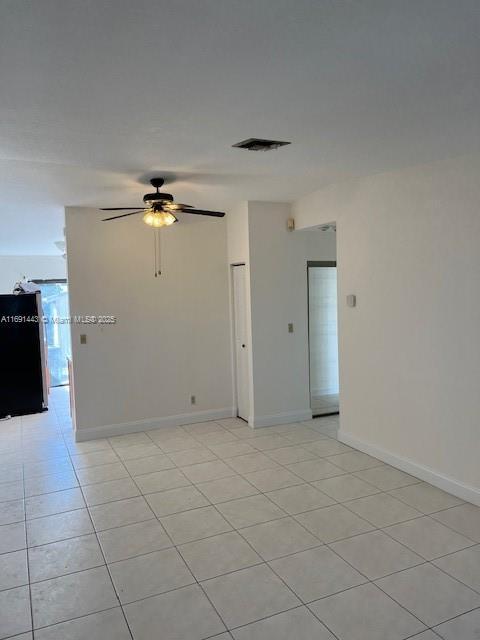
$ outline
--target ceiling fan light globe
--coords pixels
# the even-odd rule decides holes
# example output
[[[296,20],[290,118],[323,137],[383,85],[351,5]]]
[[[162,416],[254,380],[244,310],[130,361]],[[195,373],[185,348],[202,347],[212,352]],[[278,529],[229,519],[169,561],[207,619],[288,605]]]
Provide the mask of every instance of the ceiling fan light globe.
[[[172,213],[165,211],[158,211],[148,210],[143,217],[143,221],[148,225],[155,228],[159,228],[165,226],[169,226],[178,220]]]
[[[144,223],[150,226],[154,226],[153,225],[154,218],[153,211],[149,210],[144,214],[143,219]]]

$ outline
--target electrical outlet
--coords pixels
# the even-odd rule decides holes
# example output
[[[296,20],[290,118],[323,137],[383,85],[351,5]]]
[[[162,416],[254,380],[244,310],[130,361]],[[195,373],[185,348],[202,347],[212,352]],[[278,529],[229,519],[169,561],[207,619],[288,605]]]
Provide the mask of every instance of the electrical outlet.
[[[80,344],[82,344],[83,345],[87,343],[87,335],[85,334],[80,334]]]
[[[196,403],[196,396],[194,395],[192,395],[190,399],[191,405],[195,405]]]
[[[289,333],[293,333],[294,331],[294,327],[293,323],[288,323],[288,331]]]

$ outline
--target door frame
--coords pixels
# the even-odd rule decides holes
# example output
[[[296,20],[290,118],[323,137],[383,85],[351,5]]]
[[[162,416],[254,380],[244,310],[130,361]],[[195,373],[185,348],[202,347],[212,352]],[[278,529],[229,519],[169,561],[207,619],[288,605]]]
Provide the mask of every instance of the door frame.
[[[247,263],[239,261],[229,264],[230,298],[230,310],[231,330],[232,380],[233,413],[235,418],[242,420],[248,425],[248,420],[238,415],[239,407],[238,399],[237,368],[236,336],[235,327],[235,298],[234,269],[237,267],[245,267],[245,278],[247,275]],[[250,384],[248,384],[249,414],[252,409],[251,404]],[[248,373],[250,370],[250,347],[247,342],[248,350]],[[247,288],[247,282],[245,284]]]
[[[306,271],[307,273],[307,314],[308,336],[308,364],[309,386],[309,391],[310,407],[311,405],[311,371],[310,352],[311,354],[310,345],[310,300],[309,277],[309,268],[320,267],[333,267],[337,268],[337,260],[333,261],[307,261]],[[313,415],[312,417],[325,417],[335,415],[339,415],[339,410],[334,412],[324,413],[317,416]],[[338,292],[337,294],[337,304],[338,302]]]

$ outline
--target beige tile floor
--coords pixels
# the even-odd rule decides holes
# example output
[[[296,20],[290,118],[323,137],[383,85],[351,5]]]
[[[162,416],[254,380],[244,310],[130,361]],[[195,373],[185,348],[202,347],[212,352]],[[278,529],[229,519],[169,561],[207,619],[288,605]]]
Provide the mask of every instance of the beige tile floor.
[[[235,418],[75,444],[72,435],[65,388],[53,391],[50,412],[0,422],[0,640],[204,640],[406,640],[478,640],[480,636],[480,509],[336,441],[338,416],[253,431]]]

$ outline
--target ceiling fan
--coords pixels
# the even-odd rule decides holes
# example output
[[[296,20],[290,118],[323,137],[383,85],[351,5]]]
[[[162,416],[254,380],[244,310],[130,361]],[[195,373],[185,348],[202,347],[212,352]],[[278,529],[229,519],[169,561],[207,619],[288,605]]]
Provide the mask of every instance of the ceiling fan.
[[[106,218],[102,221],[109,221],[141,213],[143,213],[143,221],[148,225],[155,228],[159,228],[164,226],[168,226],[178,221],[175,212],[179,212],[214,217],[225,217],[225,212],[213,211],[198,209],[190,205],[178,203],[174,202],[174,198],[171,194],[158,191],[164,183],[164,178],[152,178],[149,183],[157,190],[153,193],[148,193],[143,196],[143,201],[146,206],[142,208],[132,207],[102,208],[101,211],[130,211],[130,213],[126,213]]]
[[[149,183],[157,190],[153,193],[148,193],[144,195],[143,200],[145,207],[140,208],[136,207],[123,207],[101,208],[102,211],[126,211],[130,212],[108,217],[101,221],[110,221],[138,214],[143,212],[143,221],[148,225],[154,229],[154,273],[155,277],[161,275],[160,259],[161,249],[160,235],[159,232],[161,228],[174,224],[179,219],[174,215],[177,212],[221,218],[225,216],[224,212],[213,211],[197,209],[190,205],[174,202],[174,198],[171,194],[158,191],[164,183],[164,178],[152,178]]]

